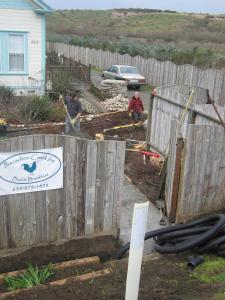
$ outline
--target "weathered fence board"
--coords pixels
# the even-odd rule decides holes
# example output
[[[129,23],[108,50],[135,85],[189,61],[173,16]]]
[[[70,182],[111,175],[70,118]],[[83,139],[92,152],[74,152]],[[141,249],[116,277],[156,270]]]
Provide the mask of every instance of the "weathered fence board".
[[[178,129],[179,136],[185,138],[187,133],[187,128],[188,124],[193,123],[201,125],[210,125],[221,126],[219,119],[212,105],[207,103],[208,99],[206,90],[200,88],[194,87],[194,93],[193,101],[190,107],[186,107],[191,92],[193,87],[188,87],[173,86],[169,87],[165,87],[157,89],[157,94],[154,98],[153,109],[151,107],[151,101],[150,104],[150,110],[152,110],[151,117],[148,122],[148,127],[146,140],[151,144],[153,148],[158,149],[161,153],[168,154],[170,140],[171,126],[171,122],[173,119],[179,122],[183,113],[186,113],[184,120]],[[225,121],[225,108],[217,105],[217,109]]]
[[[191,89],[185,86],[182,93],[182,87],[165,87],[157,90],[157,96],[154,97],[153,104],[152,116],[149,120],[147,133],[149,135],[146,139],[149,145],[163,153],[168,157],[167,170],[167,176],[165,190],[165,196],[167,212],[170,220],[180,222],[224,208],[225,208],[225,199],[222,198],[223,193],[221,187],[225,181],[225,174],[224,170],[225,162],[225,131],[214,108],[211,104],[206,104],[208,99],[207,92],[201,89],[195,89],[196,93],[191,106],[187,107],[186,105]],[[225,120],[225,108],[217,105],[217,108],[223,120]],[[184,122],[180,122],[183,113],[185,113]],[[179,139],[185,139],[184,149],[182,149],[182,140]]]
[[[178,201],[177,216],[176,215],[177,222],[183,221],[219,210],[225,207],[225,198],[217,197],[218,190],[219,190],[225,179],[225,174],[224,170],[225,162],[225,132],[223,126],[197,125],[189,125],[188,129],[187,138],[185,141],[185,150],[186,156],[184,159],[183,175],[181,179],[181,186],[180,197]]]
[[[71,58],[76,61],[80,61],[86,65],[90,64],[97,67],[104,69],[114,64],[124,64],[137,66],[141,72],[146,76],[147,82],[154,86],[177,85],[183,85],[198,86],[209,90],[211,98],[219,105],[225,105],[225,71],[208,69],[204,70],[190,65],[177,65],[171,62],[160,62],[153,59],[147,59],[140,57],[132,57],[128,55],[121,55],[117,53],[112,53],[105,51],[74,46],[61,43],[48,43],[48,51],[63,53],[66,57]]]
[[[68,136],[54,135],[36,135],[15,138],[0,142],[0,152],[21,152],[48,148],[63,147],[64,175],[64,189],[53,190],[6,196],[0,196],[0,249],[21,247],[53,242],[62,239],[69,239],[73,237],[113,230],[119,227],[119,220],[117,215],[117,211],[120,206],[120,191],[122,186],[124,169],[125,143],[116,141],[91,141]]]

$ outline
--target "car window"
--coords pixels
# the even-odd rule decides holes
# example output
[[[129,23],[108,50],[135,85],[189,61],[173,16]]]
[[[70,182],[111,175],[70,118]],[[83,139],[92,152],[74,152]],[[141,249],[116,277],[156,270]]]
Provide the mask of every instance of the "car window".
[[[114,73],[118,73],[118,68],[116,67],[114,67],[113,70]]]
[[[137,68],[135,67],[120,67],[120,73],[129,74],[140,74]]]
[[[109,72],[113,72],[113,68],[115,67],[111,66],[107,71]]]

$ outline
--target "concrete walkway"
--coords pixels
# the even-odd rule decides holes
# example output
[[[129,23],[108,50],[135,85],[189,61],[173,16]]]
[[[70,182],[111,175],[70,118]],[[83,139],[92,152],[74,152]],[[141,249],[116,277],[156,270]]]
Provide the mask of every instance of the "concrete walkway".
[[[132,222],[134,203],[140,203],[148,201],[145,195],[141,193],[139,189],[133,184],[126,179],[125,179],[121,197],[122,203],[120,219],[120,238],[124,244],[130,241]],[[165,226],[158,225],[161,218],[160,214],[160,210],[158,209],[150,202],[149,208],[149,212],[147,226],[147,232],[150,231],[161,228],[165,228]],[[152,239],[145,242],[144,254],[150,254],[153,250],[154,241]]]

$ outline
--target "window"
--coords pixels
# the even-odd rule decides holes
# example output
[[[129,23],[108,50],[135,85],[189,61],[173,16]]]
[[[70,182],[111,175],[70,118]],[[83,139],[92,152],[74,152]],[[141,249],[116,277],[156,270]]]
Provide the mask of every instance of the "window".
[[[24,49],[24,36],[22,35],[11,35],[10,33],[9,38],[9,72],[24,72]]]
[[[118,73],[118,68],[116,67],[113,68],[113,73]]]
[[[24,74],[28,72],[28,52],[27,54],[28,42],[27,33],[15,32],[1,32],[0,30],[0,74]]]
[[[133,67],[126,66],[128,67],[120,67],[120,73],[127,74],[139,74],[139,72],[137,68]]]

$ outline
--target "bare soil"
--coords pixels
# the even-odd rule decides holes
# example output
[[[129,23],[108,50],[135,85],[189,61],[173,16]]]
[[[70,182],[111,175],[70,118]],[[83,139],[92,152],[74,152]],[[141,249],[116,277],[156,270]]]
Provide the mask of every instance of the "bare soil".
[[[126,156],[125,173],[139,189],[151,202],[155,203],[158,198],[160,191],[160,184],[162,179],[161,172],[161,167],[158,161],[154,158],[146,159],[145,164],[144,162],[142,154],[135,152],[128,152],[127,150]]]
[[[118,240],[111,236],[101,236],[103,237],[89,238],[79,239],[75,240],[71,240],[65,243],[58,245],[50,245],[44,246],[34,247],[20,254],[12,256],[4,257],[0,257],[0,273],[4,273],[17,270],[24,269],[27,267],[27,263],[31,263],[39,266],[46,265],[50,263],[55,263],[60,262],[97,255],[103,260],[110,259],[115,252],[118,244]]]
[[[142,300],[146,299],[153,300],[212,300],[215,294],[219,292],[222,287],[221,285],[209,285],[203,284],[190,278],[190,271],[186,269],[184,258],[180,258],[174,255],[175,256],[165,256],[145,262],[142,268],[139,299]],[[81,282],[68,282],[63,286],[53,287],[47,286],[40,288],[35,288],[7,298],[20,300],[24,299],[29,300],[33,299],[50,300],[52,299],[57,300],[65,299],[66,300],[75,299],[84,300],[88,299],[97,300],[103,299],[107,300],[111,299],[120,300],[124,299],[126,282],[127,260],[105,263],[101,268],[106,268],[110,267],[112,270],[112,274],[89,281]]]

